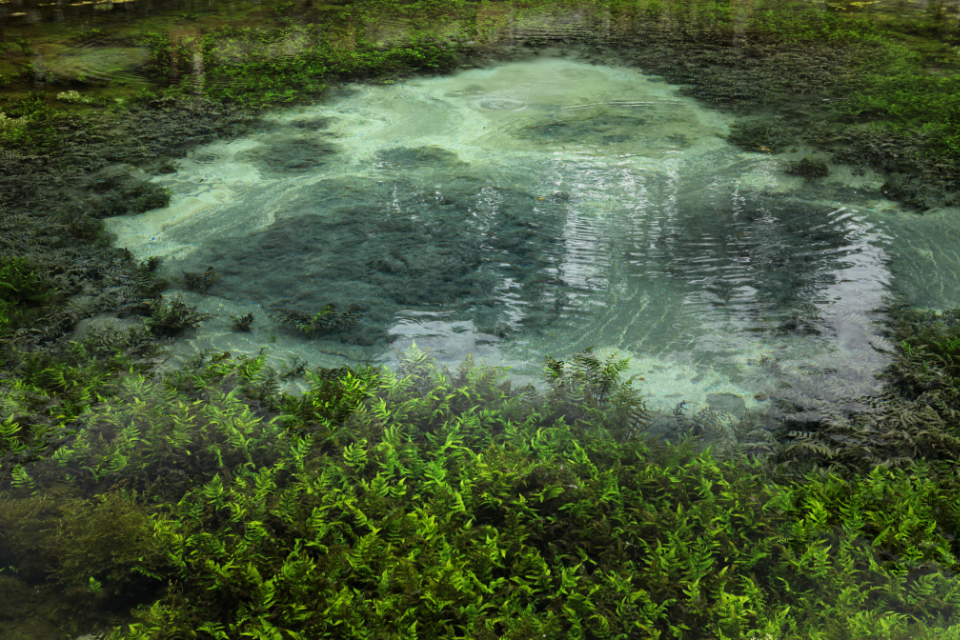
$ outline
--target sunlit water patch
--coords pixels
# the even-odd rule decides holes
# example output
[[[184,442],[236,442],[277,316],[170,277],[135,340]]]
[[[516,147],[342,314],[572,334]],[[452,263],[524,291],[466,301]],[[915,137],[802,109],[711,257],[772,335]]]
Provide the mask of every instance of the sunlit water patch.
[[[516,374],[536,375],[544,355],[562,356],[587,348],[633,357],[633,370],[663,407],[682,400],[713,406],[722,398],[741,398],[745,408],[763,406],[768,395],[791,396],[801,403],[848,398],[876,390],[873,374],[885,365],[884,341],[873,321],[891,282],[890,263],[907,263],[891,241],[885,220],[896,218],[865,196],[851,197],[850,180],[871,188],[872,174],[816,189],[802,179],[786,176],[777,160],[761,153],[742,153],[724,140],[730,118],[680,95],[676,88],[629,68],[596,66],[561,57],[546,57],[448,76],[414,80],[391,86],[352,86],[316,106],[283,113],[254,135],[198,149],[161,181],[175,193],[170,208],[109,221],[121,244],[141,257],[164,256],[169,276],[214,269],[223,276],[206,296],[187,293],[188,301],[217,316],[177,349],[180,357],[205,348],[254,353],[261,347],[320,366],[390,361],[413,341],[452,365],[470,353],[491,363],[514,365]],[[278,308],[312,316],[324,309],[357,314],[357,323],[332,326],[311,339],[276,321]],[[253,313],[252,332],[233,332],[230,318]]]

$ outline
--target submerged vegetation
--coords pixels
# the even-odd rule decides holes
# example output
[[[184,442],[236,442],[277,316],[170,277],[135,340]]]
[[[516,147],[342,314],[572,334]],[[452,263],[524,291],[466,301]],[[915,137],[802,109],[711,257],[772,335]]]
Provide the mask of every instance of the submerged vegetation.
[[[315,314],[310,314],[299,311],[280,308],[276,309],[272,315],[273,319],[280,324],[293,326],[309,338],[348,328],[356,324],[361,316],[362,309],[358,306],[353,306],[342,312],[337,312],[335,304],[329,303],[322,307],[320,311]]]
[[[514,5],[439,0],[430,2],[274,3],[225,21],[202,14],[163,16],[148,28],[122,24],[53,35],[94,47],[121,46],[140,51],[137,71],[152,82],[122,85],[25,60],[44,42],[12,37],[0,46],[0,195],[0,599],[22,614],[0,616],[0,635],[27,639],[108,628],[110,638],[544,638],[956,638],[940,628],[960,624],[960,482],[955,469],[960,450],[960,322],[957,314],[895,309],[886,395],[824,411],[817,421],[754,422],[750,415],[737,426],[739,448],[705,448],[711,420],[675,417],[687,435],[674,444],[648,437],[654,423],[637,381],[621,378],[627,364],[586,353],[545,362],[545,390],[512,387],[504,370],[467,362],[448,372],[414,349],[397,368],[307,369],[301,360],[281,374],[259,357],[207,352],[173,373],[159,369],[159,344],[210,318],[177,297],[165,298],[156,260],[138,264],[128,252],[111,249],[100,219],[168,205],[171,194],[146,179],[193,146],[246,131],[269,106],[313,99],[339,79],[391,82],[413,72],[435,73],[494,59],[512,24],[529,47],[576,40],[614,48],[627,60],[684,86],[701,100],[744,116],[728,140],[746,150],[776,154],[802,142],[830,154],[830,162],[872,167],[888,176],[881,193],[920,210],[954,200],[960,159],[959,70],[948,54],[960,39],[956,18],[934,1],[926,13],[872,11],[870,3],[775,5],[649,0],[582,5],[598,26],[593,37],[534,28],[555,2]],[[328,305],[313,313],[278,309],[275,319],[312,338],[350,329],[361,312]],[[221,276],[213,269],[184,273],[180,285],[205,294]],[[787,170],[810,179],[827,175],[827,162],[804,158]],[[300,396],[281,392],[281,382],[299,376],[310,386]],[[781,107],[785,118],[757,119],[760,105]],[[253,314],[232,317],[235,331],[250,331]],[[97,325],[108,312],[131,324]]]
[[[277,393],[277,375],[259,358],[205,354],[181,371],[158,378],[133,374],[73,423],[74,434],[46,456],[11,467],[0,499],[1,555],[18,570],[15,584],[57,595],[88,623],[104,624],[113,610],[141,602],[135,622],[112,631],[112,638],[178,638],[197,630],[209,638],[258,637],[406,637],[411,628],[431,637],[649,637],[938,637],[932,630],[958,621],[957,479],[950,469],[918,457],[902,470],[867,459],[827,474],[812,470],[792,482],[772,482],[766,457],[715,456],[690,435],[676,445],[644,438],[651,419],[633,382],[620,377],[626,363],[583,353],[568,361],[548,361],[545,392],[512,387],[502,370],[465,362],[455,371],[443,370],[414,348],[397,369],[309,370],[310,389],[300,397]],[[898,380],[907,380],[947,354],[931,351],[921,363],[919,343],[901,361]],[[945,408],[953,409],[960,380],[938,377]],[[942,326],[909,340],[943,346]],[[837,453],[809,446],[806,462],[833,460]]]
[[[784,172],[790,175],[799,176],[809,180],[826,177],[829,173],[828,165],[823,160],[806,157],[798,161],[788,162]]]

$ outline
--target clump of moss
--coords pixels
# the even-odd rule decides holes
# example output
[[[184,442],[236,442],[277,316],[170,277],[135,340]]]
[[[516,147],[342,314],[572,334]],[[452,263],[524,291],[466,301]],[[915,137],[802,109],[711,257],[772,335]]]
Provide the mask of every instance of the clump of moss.
[[[753,120],[755,121],[738,122],[733,124],[727,139],[731,143],[747,151],[777,153],[793,142],[793,135],[787,127],[773,120]]]
[[[802,177],[809,180],[826,177],[829,173],[828,166],[824,160],[807,157],[805,157],[798,161],[791,161],[787,163],[785,173],[789,175]]]
[[[143,213],[150,210],[167,206],[170,202],[171,194],[170,190],[155,183],[124,177],[112,176],[108,178],[97,180],[94,184],[94,191],[103,195],[91,198],[90,204],[94,212],[99,217],[111,217],[123,215]]]
[[[882,195],[887,198],[901,203],[913,209],[922,211],[928,208],[924,187],[920,180],[912,176],[898,174],[889,177],[887,181],[882,185],[880,190]]]

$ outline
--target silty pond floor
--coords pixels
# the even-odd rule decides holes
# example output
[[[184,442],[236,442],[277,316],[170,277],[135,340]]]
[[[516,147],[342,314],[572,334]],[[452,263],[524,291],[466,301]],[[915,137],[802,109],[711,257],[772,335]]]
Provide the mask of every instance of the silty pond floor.
[[[205,295],[184,291],[184,300],[215,316],[173,348],[173,364],[205,349],[255,354],[264,346],[274,358],[306,361],[308,367],[394,362],[414,342],[445,364],[456,365],[467,355],[511,368],[519,380],[537,379],[545,355],[563,357],[586,348],[627,358],[654,406],[666,410],[682,401],[735,414],[768,406],[772,397],[788,398],[801,406],[852,399],[880,388],[874,377],[889,359],[878,310],[892,293],[922,307],[947,308],[958,305],[958,217],[950,209],[915,215],[879,195],[883,176],[834,164],[829,177],[811,181],[785,174],[783,162],[810,154],[803,146],[780,155],[742,151],[724,140],[734,116],[703,107],[673,86],[628,66],[591,64],[578,49],[546,50],[487,68],[384,85],[343,85],[321,103],[273,114],[255,134],[198,148],[179,162],[176,172],[154,179],[174,192],[170,207],[107,221],[118,242],[139,257],[162,256],[168,277],[214,269],[222,276]],[[331,302],[338,312],[355,309],[357,322],[311,338],[270,318],[277,308],[314,315]],[[254,316],[250,332],[233,332],[231,316]]]

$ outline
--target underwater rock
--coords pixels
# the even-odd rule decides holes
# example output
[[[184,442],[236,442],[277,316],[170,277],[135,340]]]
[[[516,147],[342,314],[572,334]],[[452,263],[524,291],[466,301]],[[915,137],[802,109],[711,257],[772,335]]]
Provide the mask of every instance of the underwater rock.
[[[924,194],[924,188],[921,182],[917,178],[898,174],[893,174],[881,187],[881,194],[885,197],[892,200],[897,201],[911,208],[922,210],[929,208]]]
[[[746,151],[777,153],[793,142],[793,136],[789,128],[779,122],[768,120],[737,122],[732,125],[727,140],[732,144]]]
[[[74,329],[72,339],[79,341],[83,340],[93,333],[106,331],[121,332],[126,332],[135,329],[142,324],[139,320],[131,319],[122,319],[108,313],[104,313],[93,317],[84,319],[79,321]]]
[[[124,164],[116,164],[105,167],[91,176],[86,182],[86,187],[90,195],[84,204],[85,208],[93,215],[100,218],[139,213],[167,206],[170,200],[170,192],[159,185],[147,180],[147,174],[133,166]]]

